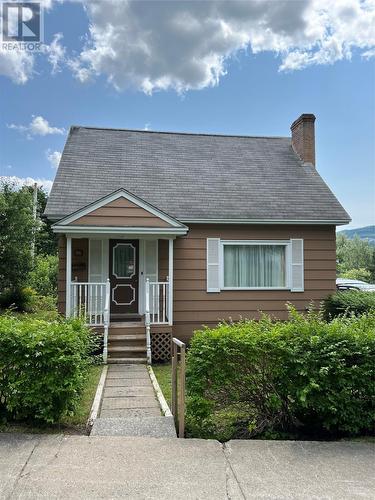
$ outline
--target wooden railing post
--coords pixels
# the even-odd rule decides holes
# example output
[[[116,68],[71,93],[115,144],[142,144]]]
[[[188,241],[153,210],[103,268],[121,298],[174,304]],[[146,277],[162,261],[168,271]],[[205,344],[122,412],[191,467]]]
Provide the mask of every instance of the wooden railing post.
[[[186,361],[185,356],[185,344],[182,343],[180,353],[180,384],[178,398],[178,430],[179,428],[178,434],[180,438],[184,437],[185,431],[185,369],[186,369],[185,365]]]
[[[179,438],[183,438],[185,434],[185,388],[186,366],[186,347],[184,343],[173,337],[172,342],[172,412]],[[180,369],[178,374],[178,347],[180,350]],[[178,385],[178,375],[180,376],[180,382]]]
[[[176,427],[177,427],[177,421],[178,423],[177,416],[177,371],[178,361],[177,357],[178,355],[177,350],[177,346],[173,341],[172,344],[172,414],[173,414]]]

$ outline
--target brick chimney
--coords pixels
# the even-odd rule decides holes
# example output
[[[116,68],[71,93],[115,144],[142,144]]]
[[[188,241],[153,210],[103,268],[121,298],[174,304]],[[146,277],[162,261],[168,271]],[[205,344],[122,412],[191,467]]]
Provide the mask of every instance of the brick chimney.
[[[315,165],[315,130],[314,123],[316,118],[314,114],[302,114],[299,118],[294,121],[291,126],[292,136],[292,146],[294,150],[301,159],[303,163]]]

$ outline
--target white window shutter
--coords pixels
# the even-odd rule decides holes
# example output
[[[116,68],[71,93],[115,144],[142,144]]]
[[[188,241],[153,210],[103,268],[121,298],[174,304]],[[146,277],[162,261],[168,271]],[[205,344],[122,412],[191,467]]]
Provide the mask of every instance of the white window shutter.
[[[220,292],[220,238],[207,238],[207,292]]]
[[[291,292],[304,292],[304,252],[303,239],[291,239]]]

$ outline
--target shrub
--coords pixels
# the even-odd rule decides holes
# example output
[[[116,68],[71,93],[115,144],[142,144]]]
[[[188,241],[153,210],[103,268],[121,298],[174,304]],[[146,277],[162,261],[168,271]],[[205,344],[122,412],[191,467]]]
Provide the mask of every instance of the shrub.
[[[357,280],[363,281],[369,283],[372,279],[371,272],[369,269],[363,268],[357,268],[353,269],[347,270],[340,274],[340,278],[352,279]]]
[[[22,319],[9,315],[0,316],[0,410],[5,417],[21,420],[28,419],[50,423],[56,422],[65,414],[74,410],[87,373],[87,367],[90,362],[89,353],[92,349],[92,336],[88,328],[77,320],[63,320],[48,322],[27,317]]]
[[[360,315],[371,311],[375,311],[375,293],[355,290],[350,290],[352,291],[337,292],[326,298],[323,303],[323,308],[326,319],[331,319],[344,314],[351,314]]]
[[[36,290],[39,295],[47,297],[56,297],[57,293],[57,285],[58,263],[58,257],[54,255],[47,255],[45,256],[36,256],[34,266],[29,275],[28,281],[30,286]]]
[[[265,316],[259,321],[244,321],[234,324],[222,324],[213,329],[205,329],[195,333],[188,356],[187,382],[188,400],[186,417],[188,433],[192,436],[225,440],[233,438],[261,436],[266,437],[282,437],[286,432],[290,436],[310,435],[327,437],[341,434],[354,435],[371,430],[373,419],[373,376],[375,345],[375,315],[336,319],[330,323],[325,322],[318,314],[311,313],[305,318],[292,311],[291,321],[273,323]]]
[[[11,309],[20,312],[31,312],[37,300],[37,296],[36,291],[29,287],[23,288],[10,289],[6,290],[0,294],[0,309],[4,310],[7,309]]]

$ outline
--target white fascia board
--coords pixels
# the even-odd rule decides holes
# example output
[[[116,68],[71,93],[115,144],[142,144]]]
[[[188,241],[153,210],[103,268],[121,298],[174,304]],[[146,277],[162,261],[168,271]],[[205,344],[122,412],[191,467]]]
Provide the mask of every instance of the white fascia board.
[[[115,227],[93,226],[77,226],[55,224],[52,228],[54,233],[75,234],[109,234],[154,235],[185,235],[188,231],[187,227],[160,228],[130,227]]]
[[[58,222],[53,227],[57,225],[62,226],[67,225],[101,207],[119,198],[123,197],[133,203],[142,208],[176,228],[186,228],[183,224],[174,218],[166,214],[155,207],[154,207],[147,202],[123,189],[121,189],[104,197],[71,214]]]
[[[278,224],[313,225],[342,225],[347,224],[351,221],[347,220],[296,220],[274,219],[181,219],[181,223],[182,222],[186,224],[191,224],[195,223],[200,224],[233,224],[231,225],[240,224]]]

